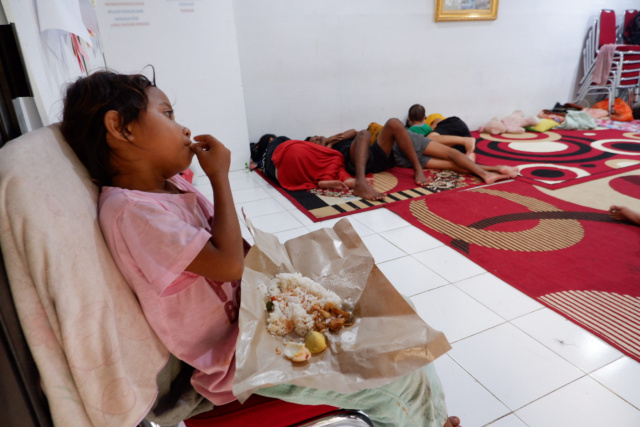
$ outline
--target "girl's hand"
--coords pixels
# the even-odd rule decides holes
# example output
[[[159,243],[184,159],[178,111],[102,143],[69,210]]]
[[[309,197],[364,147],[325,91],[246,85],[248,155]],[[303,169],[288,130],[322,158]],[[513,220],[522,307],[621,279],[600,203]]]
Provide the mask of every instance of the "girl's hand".
[[[201,166],[206,175],[210,178],[220,176],[227,176],[229,172],[231,157],[230,150],[225,147],[221,142],[211,135],[198,135],[193,138],[196,142],[190,147],[196,155]]]

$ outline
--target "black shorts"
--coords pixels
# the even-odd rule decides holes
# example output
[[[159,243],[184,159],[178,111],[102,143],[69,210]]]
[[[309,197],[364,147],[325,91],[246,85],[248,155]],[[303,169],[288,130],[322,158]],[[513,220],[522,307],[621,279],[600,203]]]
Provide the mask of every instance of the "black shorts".
[[[444,119],[438,123],[434,132],[435,132],[441,135],[450,135],[464,137],[471,137],[471,133],[468,127],[462,120],[455,116]],[[452,147],[463,153],[466,153],[466,148],[462,145],[457,145]]]
[[[468,127],[462,120],[457,117],[453,116],[445,119],[438,123],[434,131],[442,135],[451,135],[465,137],[471,137],[471,133]]]
[[[412,143],[413,149],[417,159],[422,168],[425,168],[431,157],[424,154],[427,147],[432,140],[427,136],[415,133],[411,131],[407,131]],[[393,150],[395,154],[395,163],[397,167],[414,168],[406,153],[401,150],[397,143],[394,143]]]
[[[395,159],[392,151],[388,156],[376,141],[369,148],[369,156],[366,163],[365,170],[365,174],[378,173],[389,169],[395,166]],[[350,151],[354,139],[342,141],[331,147],[341,152],[341,153],[345,159],[345,165],[348,173],[353,176],[356,174],[355,167],[352,161]]]

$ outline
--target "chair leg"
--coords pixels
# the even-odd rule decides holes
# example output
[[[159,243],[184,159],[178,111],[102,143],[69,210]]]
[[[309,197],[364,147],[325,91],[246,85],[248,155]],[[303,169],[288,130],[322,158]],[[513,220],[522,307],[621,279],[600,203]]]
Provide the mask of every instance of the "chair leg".
[[[614,106],[613,91],[610,91],[608,96],[609,104],[608,109],[610,116],[614,113]]]

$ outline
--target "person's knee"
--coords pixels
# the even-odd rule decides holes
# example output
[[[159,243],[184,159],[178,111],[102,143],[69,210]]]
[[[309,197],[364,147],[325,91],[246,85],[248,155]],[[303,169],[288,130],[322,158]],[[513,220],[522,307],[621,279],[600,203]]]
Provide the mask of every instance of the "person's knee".
[[[395,130],[400,128],[404,129],[404,125],[399,119],[395,118],[390,118],[392,119],[388,119],[385,125],[385,127]]]
[[[370,140],[371,136],[370,132],[367,130],[359,130],[356,135],[356,139]]]

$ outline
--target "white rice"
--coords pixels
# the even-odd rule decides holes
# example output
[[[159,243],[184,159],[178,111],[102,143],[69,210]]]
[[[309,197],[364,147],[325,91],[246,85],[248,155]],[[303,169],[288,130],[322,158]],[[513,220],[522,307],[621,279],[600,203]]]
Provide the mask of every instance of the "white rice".
[[[272,335],[284,336],[293,330],[297,334],[303,337],[313,329],[314,323],[312,316],[307,313],[314,304],[319,304],[322,308],[327,303],[331,303],[338,307],[342,306],[342,301],[338,295],[326,289],[311,279],[303,276],[299,273],[280,273],[273,278],[266,287],[260,288],[264,295],[273,301],[273,310],[268,314],[267,329]]]

